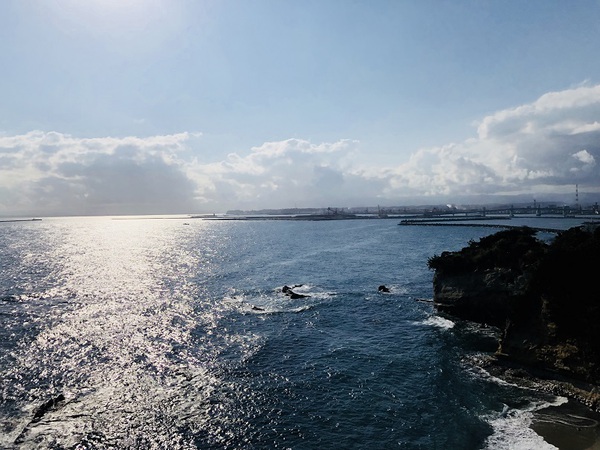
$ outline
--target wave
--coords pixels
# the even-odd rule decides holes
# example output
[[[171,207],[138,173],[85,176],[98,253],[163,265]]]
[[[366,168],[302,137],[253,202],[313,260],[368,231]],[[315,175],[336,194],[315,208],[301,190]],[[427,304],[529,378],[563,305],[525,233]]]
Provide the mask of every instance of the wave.
[[[532,402],[527,407],[520,409],[513,409],[505,405],[503,411],[493,416],[482,417],[490,424],[494,432],[487,439],[483,448],[497,450],[523,450],[536,449],[543,450],[558,449],[555,446],[547,442],[531,428],[533,421],[535,412],[550,407],[562,405],[568,401],[565,397],[555,397],[553,401],[547,402]]]
[[[287,308],[266,308],[258,307],[254,305],[248,305],[244,308],[244,312],[254,314],[264,314],[268,315],[272,314],[293,313],[298,313],[306,311],[311,309],[313,307],[310,305],[304,305],[299,307],[286,309]]]
[[[269,315],[273,314],[294,313],[299,313],[310,310],[315,306],[315,302],[312,296],[302,299],[296,300],[292,300],[287,297],[263,295],[237,295],[232,297],[228,296],[223,298],[223,303],[244,314]],[[298,303],[302,300],[302,303]]]
[[[466,373],[469,374],[475,378],[482,379],[488,382],[494,383],[499,386],[505,386],[514,387],[522,389],[529,389],[518,385],[504,380],[498,377],[493,375],[484,368],[480,366],[481,361],[478,355],[466,355],[462,360],[467,362]]]
[[[298,313],[303,312],[311,309],[320,303],[334,297],[339,293],[335,292],[323,291],[309,284],[292,285],[295,293],[303,295],[305,297],[293,299],[282,292],[282,287],[277,287],[269,291],[238,291],[234,289],[222,299],[223,304],[245,314],[265,314]]]
[[[436,315],[432,315],[423,321],[417,323],[424,325],[431,326],[443,329],[450,329],[455,326],[455,322],[440,316]]]

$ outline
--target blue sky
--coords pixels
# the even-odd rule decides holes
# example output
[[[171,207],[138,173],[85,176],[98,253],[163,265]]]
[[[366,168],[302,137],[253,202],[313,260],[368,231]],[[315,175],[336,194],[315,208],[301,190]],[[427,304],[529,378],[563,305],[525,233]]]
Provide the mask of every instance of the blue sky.
[[[576,182],[583,193],[599,193],[600,124],[600,1],[332,1],[52,0],[5,0],[0,9],[0,215],[39,214],[115,214],[220,211],[233,208],[372,205],[395,205],[524,197],[551,198],[573,192]]]

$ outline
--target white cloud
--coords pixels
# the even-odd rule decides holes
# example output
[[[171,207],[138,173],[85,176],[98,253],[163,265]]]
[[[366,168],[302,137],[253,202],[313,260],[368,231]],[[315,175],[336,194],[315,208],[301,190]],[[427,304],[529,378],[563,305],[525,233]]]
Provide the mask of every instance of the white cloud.
[[[595,158],[588,152],[584,149],[572,155],[575,158],[581,162],[587,165],[595,165]]]
[[[125,138],[104,138],[82,139],[59,133],[34,131],[24,135],[0,137],[0,189],[4,194],[0,203],[0,213],[88,214],[172,212],[191,207],[195,187],[181,171],[181,161],[178,155],[185,148],[185,142],[191,137],[187,133],[146,138],[129,137]]]
[[[189,177],[197,182],[200,196],[210,206],[226,205],[230,207],[270,207],[326,205],[333,201],[347,201],[349,195],[354,189],[352,183],[356,177],[350,168],[351,164],[350,158],[358,143],[354,141],[343,140],[333,143],[313,144],[306,140],[291,139],[278,142],[269,142],[257,147],[253,147],[247,155],[230,154],[226,161],[210,164],[194,164],[188,168]]]
[[[549,186],[555,186],[557,192],[563,191],[566,185],[578,184],[598,192],[600,175],[595,163],[600,153],[600,126],[597,119],[600,115],[600,86],[581,86],[573,89],[545,94],[533,103],[498,112],[483,119],[478,128],[478,136],[463,143],[417,151],[408,161],[390,172],[390,194],[401,195],[406,190],[412,193],[455,195],[499,192],[534,193],[539,189],[547,190]]]
[[[0,135],[0,214],[89,214],[192,212],[244,208],[401,204],[417,202],[431,203],[466,196],[550,193],[570,191],[575,183],[582,191],[599,192],[600,169],[596,162],[600,156],[600,90],[599,86],[586,86],[545,94],[532,103],[497,112],[480,120],[476,136],[463,142],[416,150],[406,161],[395,166],[378,168],[358,166],[355,156],[368,144],[343,139],[329,143],[315,143],[301,139],[266,142],[245,152],[231,153],[222,161],[203,161],[193,147],[200,134],[183,133],[164,136],[84,139],[57,132],[34,131],[18,136]]]

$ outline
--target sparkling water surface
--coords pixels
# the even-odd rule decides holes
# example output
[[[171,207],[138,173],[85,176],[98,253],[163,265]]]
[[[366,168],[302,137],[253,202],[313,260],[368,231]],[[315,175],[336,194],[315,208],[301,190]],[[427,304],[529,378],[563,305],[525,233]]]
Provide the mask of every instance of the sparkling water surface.
[[[432,298],[432,272],[427,269],[427,258],[446,250],[455,250],[496,230],[485,228],[400,227],[394,219],[307,222],[281,221],[209,221],[173,218],[60,218],[0,224],[0,448],[166,448],[172,449],[249,448],[389,448],[412,449],[552,448],[528,427],[534,409],[564,400],[529,392],[495,379],[470,364],[465,357],[495,350],[490,330],[434,314],[431,304],[417,300]],[[292,300],[281,292],[282,285],[288,285],[307,297]],[[376,292],[381,283],[391,288],[389,294]]]

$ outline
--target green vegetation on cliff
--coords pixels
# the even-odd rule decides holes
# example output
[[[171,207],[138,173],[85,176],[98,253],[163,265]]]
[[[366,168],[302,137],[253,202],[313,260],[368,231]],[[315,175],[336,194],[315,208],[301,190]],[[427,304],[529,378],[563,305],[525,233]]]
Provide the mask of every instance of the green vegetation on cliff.
[[[600,383],[600,294],[596,277],[600,277],[600,227],[593,232],[575,228],[562,232],[549,244],[536,239],[534,230],[524,227],[499,232],[474,242],[458,252],[445,252],[429,259],[428,264],[434,271],[434,301],[440,310],[471,320],[485,317],[487,322],[497,324],[504,330],[500,350],[515,360],[572,376],[589,382]]]
[[[535,238],[535,230],[528,227],[521,227],[501,231],[483,238],[476,242],[471,240],[468,246],[457,252],[444,252],[439,256],[433,256],[428,261],[428,268],[450,274],[454,274],[469,271],[481,271],[500,267],[503,268],[524,270],[533,264],[536,264],[547,249],[547,245]]]

